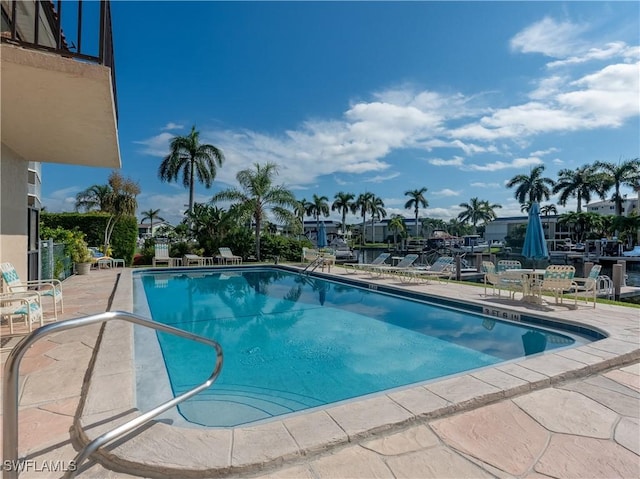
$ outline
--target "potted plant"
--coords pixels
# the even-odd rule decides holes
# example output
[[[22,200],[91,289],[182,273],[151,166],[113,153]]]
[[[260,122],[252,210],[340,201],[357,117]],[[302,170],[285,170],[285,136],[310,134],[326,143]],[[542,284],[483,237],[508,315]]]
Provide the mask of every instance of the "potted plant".
[[[67,252],[75,266],[76,271],[78,275],[88,274],[92,263],[93,263],[93,256],[84,239],[84,233],[78,232],[73,232],[66,244]]]

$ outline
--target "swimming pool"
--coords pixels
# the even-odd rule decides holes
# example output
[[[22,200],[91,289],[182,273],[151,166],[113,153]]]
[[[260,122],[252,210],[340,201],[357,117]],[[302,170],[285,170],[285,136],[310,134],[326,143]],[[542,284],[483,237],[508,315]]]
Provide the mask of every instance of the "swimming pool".
[[[477,313],[296,273],[279,268],[239,268],[235,269],[169,273],[145,272],[134,275],[137,313],[151,315],[153,319],[219,341],[225,353],[225,366],[213,387],[181,405],[178,411],[188,421],[205,426],[230,427],[254,422],[430,380],[549,350],[587,343],[589,339],[573,333],[552,331],[547,328],[504,321]],[[211,362],[209,349],[159,333],[158,339],[173,394],[179,394],[201,382],[210,373]]]

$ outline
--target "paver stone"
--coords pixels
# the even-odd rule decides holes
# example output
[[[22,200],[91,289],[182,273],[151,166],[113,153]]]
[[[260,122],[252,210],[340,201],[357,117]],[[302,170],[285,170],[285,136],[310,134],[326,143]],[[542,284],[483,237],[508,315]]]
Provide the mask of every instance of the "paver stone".
[[[444,443],[511,474],[521,475],[531,468],[544,449],[548,439],[548,432],[517,407],[511,401],[506,401],[433,422],[431,426]]]

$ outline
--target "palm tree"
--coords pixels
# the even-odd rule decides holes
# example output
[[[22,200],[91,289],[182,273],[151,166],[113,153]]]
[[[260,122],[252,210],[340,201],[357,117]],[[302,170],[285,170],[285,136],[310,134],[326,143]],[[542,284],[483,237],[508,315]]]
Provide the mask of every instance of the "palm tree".
[[[556,214],[558,213],[557,208],[554,204],[550,203],[543,206],[541,206],[540,211],[544,216],[548,216],[552,214]]]
[[[604,185],[604,191],[608,191],[612,186],[614,189],[612,200],[615,204],[615,213],[618,217],[622,215],[622,204],[624,199],[620,192],[621,186],[627,186],[634,188],[640,180],[640,158],[630,159],[631,160],[620,161],[617,163],[597,162],[594,166],[604,173],[603,181]]]
[[[316,219],[316,225],[317,231],[319,230],[320,220],[320,216],[329,217],[329,209],[328,198],[325,196],[319,196],[314,194],[311,202],[307,203],[306,213]]]
[[[419,236],[419,224],[418,226],[419,209],[420,207],[427,208],[429,204],[423,194],[427,191],[427,187],[423,187],[418,190],[410,190],[405,192],[404,195],[411,198],[405,203],[404,208],[409,209],[414,208],[415,224],[415,237]]]
[[[134,216],[137,208],[137,195],[140,194],[140,188],[138,184],[132,180],[123,178],[118,172],[114,171],[109,177],[108,184],[110,191],[106,198],[102,210],[110,214],[105,230],[104,243],[104,249],[105,253],[108,251],[113,230],[119,219],[125,216]]]
[[[78,193],[77,192],[75,207],[76,211],[85,210],[86,212],[93,211],[103,211],[107,202],[108,197],[111,193],[111,189],[109,185],[98,185],[96,184]]]
[[[422,228],[427,230],[427,236],[432,236],[435,230],[442,230],[447,231],[447,224],[444,220],[440,219],[430,218],[425,218],[422,222]]]
[[[290,210],[296,207],[297,202],[293,193],[282,185],[274,186],[273,182],[274,176],[278,173],[276,164],[268,162],[263,166],[258,163],[254,164],[254,168],[242,170],[237,173],[236,178],[242,190],[233,188],[222,191],[212,197],[212,203],[220,200],[237,201],[237,210],[249,213],[255,225],[256,249],[256,259],[260,261],[260,239],[262,222],[269,208],[277,219],[286,222],[296,219]]]
[[[558,221],[561,224],[572,226],[576,242],[582,242],[587,232],[600,228],[602,228],[603,219],[604,217],[596,213],[590,212],[569,212],[571,213],[562,214]]]
[[[564,207],[571,196],[577,198],[577,207],[576,212],[582,212],[582,202],[589,203],[593,193],[597,193],[603,196],[603,192],[599,186],[598,176],[595,173],[595,169],[593,165],[584,165],[575,170],[567,169],[560,170],[558,174],[559,176],[558,180],[553,188],[553,194],[561,193],[557,202]]]
[[[304,235],[304,217],[306,213],[306,209],[308,204],[307,200],[303,198],[301,201],[297,201],[293,209],[293,212],[299,225],[295,227],[295,232],[300,232]]]
[[[177,181],[178,176],[182,171],[182,182],[185,188],[189,188],[189,212],[193,210],[194,198],[195,179],[204,184],[206,188],[210,188],[217,172],[217,167],[223,166],[224,156],[221,150],[210,144],[199,144],[199,133],[193,125],[191,132],[186,136],[175,136],[170,143],[170,152],[161,163],[158,173],[160,180],[169,182]]]
[[[453,218],[448,221],[447,227],[448,233],[454,236],[462,236],[469,233],[469,226],[464,223],[460,222],[457,218]]]
[[[369,192],[361,193],[356,200],[356,207],[363,219],[361,237],[361,244],[365,244],[365,236],[366,214],[370,211],[372,202],[375,197],[373,193]]]
[[[400,233],[404,233],[406,228],[403,216],[398,214],[393,214],[389,222],[388,226],[393,232],[394,241],[394,245],[397,244],[397,235],[400,231]]]
[[[552,203],[550,203],[541,207],[540,210],[541,213],[546,219],[549,215],[553,214],[557,214],[558,213],[556,205]],[[549,221],[547,221],[547,230],[549,230]],[[550,230],[549,233],[548,231],[550,239],[551,238],[550,234]]]
[[[154,209],[148,209],[150,210],[140,212],[142,213],[141,225],[142,224],[149,219],[150,224],[150,228],[151,236],[153,236],[153,232],[154,218],[160,221],[164,221],[164,218],[160,217],[159,214],[160,209],[152,210]]]
[[[339,192],[334,196],[334,201],[331,206],[331,210],[334,211],[339,210],[342,216],[342,227],[345,233],[346,231],[346,214],[349,212],[355,214],[357,207],[354,201],[355,199],[355,195],[351,193]]]
[[[516,199],[523,205],[527,200],[531,202],[540,202],[543,200],[549,200],[554,183],[551,178],[541,177],[545,168],[543,164],[532,169],[529,175],[520,174],[512,178],[506,185],[509,189],[518,185],[515,194]]]
[[[384,208],[384,204],[383,200],[375,195],[374,194],[372,200],[370,204],[370,209],[369,211],[371,215],[372,231],[372,240],[374,240],[375,232],[374,222],[377,218],[379,220],[386,217],[386,211]]]
[[[473,226],[473,233],[475,234],[477,230],[477,223],[481,221],[484,222],[488,222],[493,220],[497,217],[494,210],[503,207],[499,204],[489,204],[489,202],[485,200],[480,200],[476,197],[471,198],[469,203],[461,203],[459,206],[465,210],[458,214],[458,220],[464,223],[471,222]]]

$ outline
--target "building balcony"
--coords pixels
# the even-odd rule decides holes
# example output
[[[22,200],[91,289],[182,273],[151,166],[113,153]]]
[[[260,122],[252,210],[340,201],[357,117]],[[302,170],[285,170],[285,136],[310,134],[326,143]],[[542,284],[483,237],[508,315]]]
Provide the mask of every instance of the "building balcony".
[[[27,161],[31,161],[117,168],[121,166],[117,125],[117,109],[109,2],[89,3],[99,12],[91,17],[86,6],[83,20],[83,2],[57,2],[43,1],[21,2],[2,0],[1,77],[1,97],[2,142]],[[86,42],[96,48],[96,52],[84,52],[80,39],[75,40],[72,47],[68,47],[70,40],[62,33],[62,25],[70,25],[62,21],[62,5],[73,20],[71,30],[84,30],[80,38],[93,31],[97,40]],[[75,5],[77,9],[71,10],[70,5]],[[87,25],[88,20],[94,21],[92,25]]]

